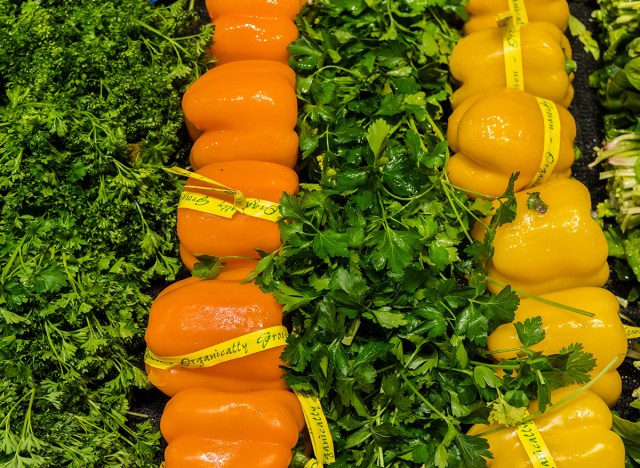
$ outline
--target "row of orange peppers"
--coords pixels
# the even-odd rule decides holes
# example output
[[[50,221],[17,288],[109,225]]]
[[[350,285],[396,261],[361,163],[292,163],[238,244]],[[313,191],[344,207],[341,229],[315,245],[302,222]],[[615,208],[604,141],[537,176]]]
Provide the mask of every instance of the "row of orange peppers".
[[[283,193],[296,194],[299,180],[294,169],[298,156],[296,80],[293,70],[288,66],[288,45],[299,35],[293,20],[301,8],[300,0],[207,0],[206,9],[215,27],[215,39],[210,52],[216,64],[191,85],[183,97],[184,116],[193,144],[190,155],[191,172],[177,209],[177,227],[181,259],[190,272],[203,254],[220,258],[225,266],[214,280],[193,276],[172,284],[158,295],[151,307],[146,335],[148,354],[174,365],[160,366],[153,360],[145,360],[149,381],[170,398],[161,417],[160,428],[167,445],[164,455],[165,468],[225,467],[230,468],[288,468],[293,449],[306,429],[300,401],[285,385],[280,357],[284,343],[251,354],[246,336],[265,331],[253,344],[260,346],[277,337],[268,332],[282,325],[283,310],[272,295],[263,292],[252,282],[244,281],[257,263],[257,251],[272,252],[280,246],[280,231],[272,216]]]
[[[554,392],[552,402],[568,401],[533,420],[548,447],[548,454],[558,466],[603,467],[624,467],[624,447],[620,438],[611,431],[612,417],[609,408],[617,402],[621,393],[621,379],[616,369],[622,363],[627,347],[627,338],[618,314],[619,305],[615,296],[604,288],[609,276],[607,242],[601,228],[592,217],[589,191],[582,183],[571,177],[576,129],[574,118],[567,108],[573,100],[573,66],[570,46],[565,34],[569,18],[569,8],[566,0],[470,0],[466,6],[470,19],[465,25],[465,34],[453,50],[450,61],[451,75],[460,83],[450,99],[453,111],[449,119],[447,136],[452,154],[448,170],[449,180],[472,197],[499,197],[505,190],[512,174],[520,173],[515,185],[517,208],[515,220],[497,229],[493,243],[494,254],[487,265],[489,292],[496,294],[509,284],[521,298],[514,323],[540,316],[546,336],[533,350],[554,353],[579,341],[598,363],[590,375],[596,380],[585,390],[574,386]],[[494,458],[487,461],[490,467],[556,466],[535,464],[513,427],[500,430],[494,425],[476,425],[468,432],[477,435],[486,432]],[[499,326],[488,338],[488,347],[496,360],[515,358],[517,349],[522,346],[513,323]],[[484,220],[477,223],[472,232],[474,238],[482,240],[486,232]],[[534,401],[528,410],[533,415],[538,409]]]

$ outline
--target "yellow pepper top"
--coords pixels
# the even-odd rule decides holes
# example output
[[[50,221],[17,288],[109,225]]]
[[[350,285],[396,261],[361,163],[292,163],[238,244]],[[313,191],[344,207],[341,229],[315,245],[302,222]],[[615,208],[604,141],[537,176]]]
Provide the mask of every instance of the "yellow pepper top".
[[[520,43],[522,74],[521,79],[522,89],[536,96],[548,99],[567,108],[573,99],[574,92],[572,84],[573,73],[567,66],[572,55],[568,40],[558,28],[547,22],[536,22],[522,25],[520,29]],[[497,27],[472,33],[458,41],[451,54],[449,63],[451,74],[462,85],[452,94],[451,103],[453,108],[457,107],[462,101],[475,93],[491,88],[507,88],[507,72],[505,57],[505,37],[506,27]]]
[[[521,322],[537,316],[541,317],[545,338],[536,345],[531,346],[532,350],[550,354],[556,353],[573,343],[580,342],[586,351],[592,354],[596,360],[596,366],[590,375],[594,377],[614,359],[618,358],[617,364],[597,380],[589,389],[604,400],[611,408],[620,397],[622,389],[621,378],[616,369],[623,361],[627,350],[628,343],[623,325],[618,315],[619,305],[615,295],[603,288],[584,287],[564,290],[542,295],[543,299],[562,305],[555,305],[544,303],[532,298],[522,300],[515,314],[514,322]],[[522,346],[513,323],[500,325],[488,338],[487,346],[490,351],[495,351],[516,348]],[[497,353],[491,354],[496,360],[516,358],[516,351]],[[591,317],[562,307],[563,305],[595,314]]]
[[[450,116],[448,122],[447,137],[451,149],[454,153],[448,164],[449,181],[465,190],[494,197],[501,195],[507,187],[511,173],[521,173],[515,184],[516,192],[529,187],[535,180],[546,152],[545,147],[546,130],[548,126],[545,111],[536,98],[527,92],[503,88],[475,94],[460,104]],[[571,113],[561,106],[555,106],[557,121],[550,121],[556,128],[559,145],[555,163],[546,180],[558,177],[569,177],[575,157],[573,144],[576,134],[575,121]]]
[[[591,203],[589,190],[580,182],[570,178],[558,178],[534,188],[516,194],[517,207],[515,220],[498,228],[493,241],[494,255],[487,264],[488,277],[500,283],[511,285],[514,289],[537,295],[570,288],[585,286],[602,287],[610,275],[607,261],[608,247],[606,239],[601,228],[591,216]],[[477,223],[472,230],[473,237],[482,241],[485,232],[483,223]],[[539,198],[547,207],[545,212],[542,205],[528,206],[532,193],[539,193]],[[489,281],[488,288],[493,293],[500,291],[502,287]]]
[[[469,16],[469,20],[464,25],[463,30],[466,35],[480,30],[496,27],[497,23],[496,16],[504,12],[509,11],[509,4],[508,0],[469,0],[465,8]],[[520,3],[524,6],[528,20],[532,22],[541,21],[547,21],[553,24],[564,32],[568,25],[570,14],[568,3],[566,0],[520,0]]]
[[[612,415],[604,401],[591,391],[586,390],[559,406],[551,409],[534,419],[535,424],[555,463],[559,467],[600,468],[623,468],[625,464],[625,451],[623,442],[617,434],[610,430],[612,425]],[[518,437],[514,428],[510,427],[481,437],[488,440],[494,459],[487,460],[487,466],[491,468],[529,468],[533,466],[523,444]],[[567,387],[552,392],[552,402],[557,402],[576,391],[578,387]],[[478,435],[498,426],[494,424],[490,426],[482,425],[475,425],[467,432],[471,435]],[[529,408],[531,414],[538,413],[537,402],[532,402]]]

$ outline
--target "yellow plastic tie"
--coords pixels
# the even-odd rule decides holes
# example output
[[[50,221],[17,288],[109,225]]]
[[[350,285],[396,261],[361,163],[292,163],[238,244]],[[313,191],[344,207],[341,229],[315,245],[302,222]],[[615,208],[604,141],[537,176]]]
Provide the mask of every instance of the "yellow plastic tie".
[[[335,462],[335,455],[332,437],[321,405],[317,397],[311,393],[298,391],[293,390],[300,401],[316,459],[309,462],[306,466],[315,466],[322,468],[323,464],[327,464]],[[316,465],[309,465],[315,461]]]
[[[214,187],[198,187],[198,188],[212,191],[220,193],[224,195],[231,196],[234,198],[234,205],[239,208],[243,208],[245,201],[244,195],[241,191],[234,189],[194,172],[189,171],[178,167],[171,167],[169,168],[163,168],[168,172],[192,178],[212,185]]]
[[[249,333],[195,352],[180,356],[157,356],[147,348],[144,357],[145,365],[164,370],[177,367],[186,368],[202,368],[211,367],[221,363],[237,359],[266,350],[285,345],[289,333],[285,326],[275,326]]]
[[[623,325],[627,339],[633,339],[640,338],[640,327],[635,327],[633,326]]]
[[[552,101],[538,97],[536,97],[539,106],[543,116],[544,124],[544,144],[541,162],[536,174],[526,188],[532,188],[545,182],[553,172],[560,156],[560,150],[561,128],[559,113],[556,104]]]
[[[517,435],[531,462],[534,468],[558,468],[552,456],[537,427],[533,421],[518,424],[515,428]]]
[[[242,192],[231,188],[199,174],[177,167],[165,168],[166,171],[201,181],[213,186],[208,187],[185,185],[185,189],[182,193],[178,205],[179,209],[186,208],[230,219],[237,212],[250,216],[275,222],[279,221],[282,217],[279,210],[279,203],[255,198],[246,198]],[[234,200],[233,204],[212,196],[192,191],[187,189],[194,189],[214,192],[223,195],[232,196]]]

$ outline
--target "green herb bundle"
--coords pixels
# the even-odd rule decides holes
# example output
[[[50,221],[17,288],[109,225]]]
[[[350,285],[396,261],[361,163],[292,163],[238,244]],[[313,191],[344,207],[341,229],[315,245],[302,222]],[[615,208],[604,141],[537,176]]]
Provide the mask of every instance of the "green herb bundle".
[[[598,0],[596,9],[593,13],[598,29],[598,41],[603,51],[603,66],[589,77],[589,85],[597,90],[604,112],[604,139],[600,148],[596,148],[596,157],[591,166],[601,165],[600,178],[605,181],[608,198],[598,205],[598,217],[604,226],[616,275],[625,287],[626,301],[637,304],[640,293],[637,283],[640,278],[640,14],[640,1],[619,2],[608,0]],[[627,466],[633,467],[640,466],[640,422],[629,421],[614,412],[613,430],[624,440]],[[634,359],[633,363],[636,368],[640,368],[637,345],[633,344],[627,356]],[[640,387],[633,392],[630,407],[640,409]]]
[[[605,180],[609,197],[598,206],[598,217],[606,223],[611,257],[616,258],[615,267],[618,277],[625,280],[640,279],[640,205],[640,130],[639,122],[640,106],[640,25],[638,12],[640,2],[615,2],[608,0],[601,0],[593,14],[599,28],[598,35],[603,52],[603,66],[589,77],[590,86],[597,89],[604,111],[604,139],[602,147],[597,149],[597,156],[592,165],[602,164],[601,179]],[[628,299],[636,300],[640,292],[634,287]]]
[[[174,278],[179,269],[174,208],[179,192],[178,181],[162,170],[162,165],[186,162],[185,134],[180,104],[183,90],[206,69],[205,50],[212,39],[211,27],[199,28],[199,17],[185,1],[157,7],[140,0],[101,1],[93,0],[0,1],[0,154],[0,266],[0,356],[2,360],[0,384],[0,467],[102,467],[153,466],[159,444],[159,434],[146,417],[129,412],[133,391],[149,386],[141,366],[144,330],[153,287]]]
[[[304,9],[298,24],[302,36],[289,48],[298,78],[302,189],[298,195],[282,198],[282,249],[260,260],[256,280],[264,289],[272,291],[283,305],[292,329],[283,357],[287,364],[287,383],[294,389],[314,391],[319,397],[330,426],[337,454],[336,467],[381,466],[483,467],[490,454],[485,440],[464,434],[469,424],[490,420],[509,425],[521,420],[530,398],[537,398],[544,409],[553,388],[576,382],[586,382],[594,360],[577,344],[552,357],[533,352],[528,348],[545,337],[538,320],[517,325],[523,346],[520,359],[490,364],[482,350],[488,334],[498,325],[513,320],[519,297],[508,287],[495,297],[488,294],[483,266],[492,253],[491,241],[496,227],[515,217],[513,186],[499,199],[471,201],[449,184],[445,170],[449,155],[442,129],[451,88],[447,65],[463,16],[462,1],[366,0],[318,0]],[[484,240],[472,240],[469,228],[477,219],[487,224],[488,234]]]

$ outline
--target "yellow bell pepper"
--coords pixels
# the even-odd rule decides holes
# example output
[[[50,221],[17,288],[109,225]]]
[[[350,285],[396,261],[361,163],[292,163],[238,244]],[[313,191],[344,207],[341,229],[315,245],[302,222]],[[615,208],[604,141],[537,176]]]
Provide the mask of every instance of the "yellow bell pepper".
[[[497,26],[496,16],[509,10],[508,0],[469,0],[465,8],[469,16],[469,20],[465,23],[463,30],[465,34],[469,34],[479,30],[492,28]],[[547,21],[553,24],[562,31],[565,31],[568,25],[570,14],[568,3],[566,0],[521,0],[520,2],[525,8],[527,17],[530,22],[543,21]]]
[[[554,305],[533,299],[523,299],[516,312],[514,322],[521,322],[537,316],[541,317],[545,338],[536,345],[531,346],[532,350],[550,354],[557,353],[562,349],[573,343],[580,342],[586,352],[591,353],[596,360],[596,365],[591,374],[592,378],[599,373],[618,356],[618,361],[611,369],[600,377],[589,389],[599,396],[611,407],[618,401],[622,390],[621,378],[616,369],[624,360],[628,344],[623,326],[618,314],[619,306],[616,296],[604,288],[584,287],[564,290],[542,295],[543,299],[554,302],[561,305]],[[500,325],[488,338],[487,346],[496,360],[516,358],[517,351],[497,352],[522,346],[513,323]],[[574,308],[593,313],[592,317],[566,309],[562,305]]]
[[[503,88],[473,95],[457,107],[448,120],[447,140],[454,154],[448,163],[449,181],[465,190],[495,197],[501,195],[507,187],[510,176],[516,172],[521,173],[515,184],[516,192],[529,187],[536,179],[544,155],[545,123],[543,112],[535,97],[527,92]],[[573,144],[576,134],[576,125],[572,114],[560,106],[556,106],[557,111],[560,143],[555,166],[546,179],[570,176],[575,157]]]
[[[572,54],[568,40],[558,28],[547,22],[536,22],[522,25],[520,31],[522,65],[521,88],[536,96],[548,99],[567,108],[573,99],[574,91],[572,84],[573,72],[566,68]],[[454,109],[470,95],[489,88],[513,87],[507,85],[507,69],[505,65],[504,33],[507,27],[498,27],[475,32],[459,40],[451,54],[449,64],[451,75],[462,85],[452,93],[451,104]]]
[[[603,231],[591,216],[591,203],[589,190],[580,182],[570,178],[557,178],[532,189],[516,193],[517,210],[514,220],[497,228],[493,242],[494,254],[486,266],[489,279],[487,287],[493,294],[498,292],[504,287],[491,280],[531,294],[539,295],[570,288],[586,286],[602,287],[609,278],[609,270],[607,261],[608,247]],[[472,237],[483,241],[485,233],[484,222],[477,222],[472,229]],[[541,204],[530,204],[536,192],[547,209]]]
[[[601,468],[623,468],[625,464],[625,449],[621,438],[611,430],[612,416],[608,407],[595,393],[585,390],[559,406],[550,409],[533,420],[557,467]],[[490,426],[482,425],[474,425],[467,433],[471,435],[479,435],[488,441],[494,458],[486,461],[489,468],[529,468],[533,467],[526,450],[512,426],[490,434],[480,435],[485,431],[497,428],[495,424]],[[577,387],[567,387],[552,392],[552,402],[557,402],[576,391]],[[529,408],[531,414],[538,413],[537,402],[532,402]],[[532,446],[539,446],[537,439]]]

